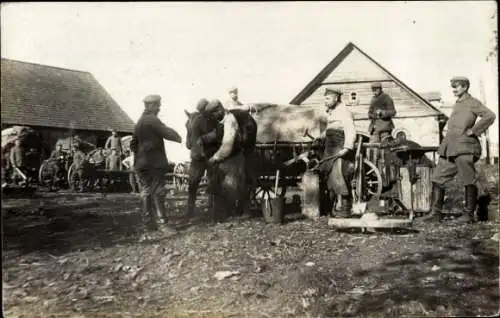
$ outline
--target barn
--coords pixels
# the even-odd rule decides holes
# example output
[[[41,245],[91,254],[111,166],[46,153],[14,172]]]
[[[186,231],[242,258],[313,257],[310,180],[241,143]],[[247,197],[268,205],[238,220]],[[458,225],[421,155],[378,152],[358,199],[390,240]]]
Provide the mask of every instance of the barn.
[[[51,151],[58,139],[78,134],[81,138],[98,146],[103,146],[110,133],[110,129],[116,129],[119,135],[125,135],[133,132],[134,123],[99,83],[90,72],[62,68],[25,62],[2,58],[1,63],[1,122],[2,130],[15,125],[28,126],[34,129],[41,135],[45,156]]]
[[[442,138],[442,131],[448,117],[432,104],[410,88],[353,43],[348,43],[345,48],[308,83],[303,90],[296,95],[289,104],[317,107],[322,109],[324,105],[323,90],[327,87],[340,89],[343,93],[343,101],[349,108],[353,114],[357,129],[361,131],[367,131],[369,124],[368,111],[372,95],[371,86],[372,82],[380,82],[384,90],[394,101],[397,114],[394,120],[395,128],[394,133],[401,131],[405,132],[408,138],[424,146],[438,146]]]

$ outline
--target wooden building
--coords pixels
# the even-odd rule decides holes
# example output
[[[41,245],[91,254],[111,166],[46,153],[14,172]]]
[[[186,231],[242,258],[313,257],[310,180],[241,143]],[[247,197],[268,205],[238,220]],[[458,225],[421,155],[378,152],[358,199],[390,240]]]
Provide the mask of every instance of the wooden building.
[[[119,135],[126,135],[133,132],[134,123],[92,75],[87,72],[18,61],[1,58],[1,125],[3,129],[16,125],[28,126],[39,132],[43,140],[45,153],[51,151],[58,139],[77,134],[83,139],[99,146],[103,146],[112,129],[116,129]]]
[[[394,133],[401,131],[405,132],[408,138],[424,146],[438,146],[442,138],[442,130],[447,120],[447,116],[392,74],[368,55],[352,43],[348,43],[346,47],[327,65],[319,73],[289,104],[324,107],[324,98],[323,94],[326,87],[339,88],[343,93],[342,100],[352,111],[358,131],[367,131],[369,124],[368,111],[372,95],[371,86],[372,82],[380,82],[383,89],[394,101],[397,114],[394,120],[395,128]]]

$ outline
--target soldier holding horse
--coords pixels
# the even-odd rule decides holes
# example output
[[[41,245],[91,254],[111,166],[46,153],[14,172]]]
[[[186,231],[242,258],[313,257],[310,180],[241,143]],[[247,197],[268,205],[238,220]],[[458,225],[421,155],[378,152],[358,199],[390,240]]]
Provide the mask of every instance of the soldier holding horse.
[[[189,182],[188,215],[192,215],[194,211],[194,204],[198,187],[205,170],[208,170],[209,190],[213,196],[214,200],[213,212],[220,212],[226,216],[228,211],[236,207],[240,214],[246,207],[248,196],[248,180],[250,179],[248,166],[249,158],[255,149],[257,126],[255,121],[248,112],[241,110],[235,110],[227,111],[217,99],[209,103],[197,113],[191,114],[187,112],[188,118],[186,125],[188,131],[187,146],[191,151],[191,161]]]

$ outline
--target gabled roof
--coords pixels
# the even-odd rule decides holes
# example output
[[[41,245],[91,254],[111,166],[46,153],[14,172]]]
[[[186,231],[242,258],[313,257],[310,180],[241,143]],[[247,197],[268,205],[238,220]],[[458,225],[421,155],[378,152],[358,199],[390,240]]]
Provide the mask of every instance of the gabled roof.
[[[1,108],[2,124],[50,127],[84,130],[106,131],[114,127],[118,132],[127,133],[133,132],[134,123],[92,75],[88,72],[18,61],[1,58]]]
[[[445,116],[441,111],[405,84],[381,65],[351,42],[349,42],[339,54],[316,75],[311,82],[309,82],[303,90],[295,97],[291,100],[290,104],[299,105],[311,95],[323,82],[344,60],[354,49],[356,49],[384,72],[396,83],[408,91],[413,96],[422,102],[428,107],[442,115]]]

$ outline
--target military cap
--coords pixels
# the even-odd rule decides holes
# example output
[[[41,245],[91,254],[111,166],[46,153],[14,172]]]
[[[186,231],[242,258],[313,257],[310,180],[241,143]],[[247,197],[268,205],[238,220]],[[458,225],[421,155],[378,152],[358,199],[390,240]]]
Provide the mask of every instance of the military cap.
[[[238,92],[238,88],[234,86],[229,89],[229,93],[234,92]]]
[[[382,86],[380,82],[374,82],[376,83],[372,83],[371,86],[372,89],[377,88],[382,88]]]
[[[205,111],[209,112],[213,111],[218,108],[221,107],[223,107],[222,103],[217,99],[213,99],[206,105],[205,110]]]
[[[156,94],[154,94],[146,96],[143,100],[144,103],[150,103],[157,102],[161,101],[161,96]]]
[[[333,94],[342,95],[342,91],[340,89],[334,88],[327,88],[329,87],[325,88],[324,96],[325,94],[325,96],[331,94]]]
[[[203,112],[206,108],[209,103],[209,101],[207,99],[203,98],[199,100],[196,106],[197,111],[199,112]]]
[[[461,76],[456,76],[452,78],[451,77],[450,83],[453,84],[454,82],[458,82],[467,83],[469,86],[470,82],[469,79],[467,77]]]

